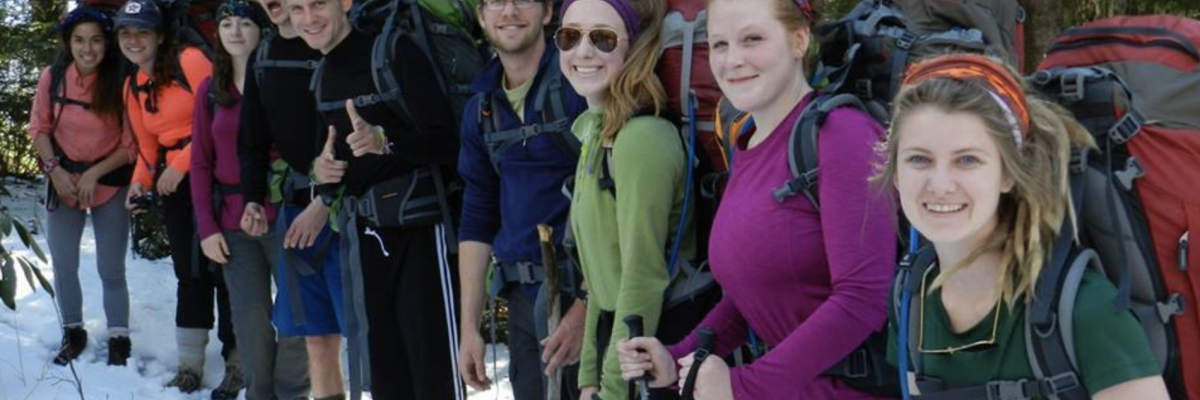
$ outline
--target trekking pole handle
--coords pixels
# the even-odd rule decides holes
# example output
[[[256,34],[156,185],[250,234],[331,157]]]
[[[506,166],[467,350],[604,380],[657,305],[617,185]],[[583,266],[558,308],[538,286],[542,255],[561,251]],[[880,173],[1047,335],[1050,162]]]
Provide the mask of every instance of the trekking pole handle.
[[[628,315],[623,320],[629,331],[629,338],[634,338],[643,336],[643,318],[639,315]],[[636,385],[638,392],[638,398],[641,400],[650,400],[649,385],[650,376],[646,375],[632,380]]]
[[[704,361],[711,355],[715,347],[716,335],[710,328],[699,328],[696,333],[698,338],[698,346],[693,355],[694,360],[692,366],[687,376],[683,377],[683,382],[680,400],[693,400],[695,381],[699,370]]]

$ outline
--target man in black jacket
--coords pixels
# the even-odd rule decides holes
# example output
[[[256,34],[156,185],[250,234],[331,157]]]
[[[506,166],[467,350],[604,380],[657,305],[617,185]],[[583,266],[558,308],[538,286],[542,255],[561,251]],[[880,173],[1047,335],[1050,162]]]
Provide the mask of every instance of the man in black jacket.
[[[284,247],[278,273],[246,284],[264,284],[269,297],[271,276],[278,276],[275,308],[268,300],[262,305],[267,313],[271,313],[280,336],[302,336],[306,345],[299,350],[301,356],[307,353],[307,360],[289,358],[281,338],[278,350],[267,345],[247,346],[244,351],[246,362],[272,363],[279,368],[295,368],[297,363],[306,364],[313,399],[332,400],[345,397],[341,366],[342,285],[337,235],[329,228],[329,208],[320,201],[311,201],[309,174],[312,161],[320,151],[325,132],[308,88],[316,63],[323,56],[300,39],[290,20],[283,0],[260,0],[276,29],[266,34],[250,63],[244,87],[238,149],[243,183],[241,189],[246,202],[242,223],[243,231],[253,235],[275,234]],[[267,179],[272,173],[272,150],[287,164],[286,170],[275,171],[275,186]],[[268,202],[277,204],[276,228],[270,233],[265,206]],[[253,398],[294,398],[280,388],[274,393],[257,393]],[[281,197],[273,199],[268,195],[276,190]]]
[[[288,0],[288,12],[301,38],[325,55],[314,89],[321,114],[329,128],[323,152],[314,160],[314,177],[319,184],[337,184],[337,191],[322,190],[321,201],[331,205],[338,201],[337,222],[342,238],[348,333],[352,358],[367,358],[370,369],[368,383],[374,399],[460,399],[464,396],[454,363],[457,340],[454,281],[448,249],[449,187],[459,144],[451,103],[438,83],[437,72],[414,42],[405,36],[396,42],[390,72],[402,89],[398,100],[408,112],[400,113],[386,103],[368,101],[369,96],[379,94],[372,77],[372,47],[375,37],[352,29],[342,3],[334,0]],[[361,331],[363,321],[368,322],[367,352],[362,352]],[[354,387],[357,374],[351,373],[351,383]]]

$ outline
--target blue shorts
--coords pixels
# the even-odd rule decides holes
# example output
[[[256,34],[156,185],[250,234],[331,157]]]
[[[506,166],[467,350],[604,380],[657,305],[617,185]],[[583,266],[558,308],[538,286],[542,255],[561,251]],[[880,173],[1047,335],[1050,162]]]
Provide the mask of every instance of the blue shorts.
[[[320,233],[314,245],[310,248],[285,250],[281,248],[276,276],[277,290],[273,315],[273,321],[279,334],[285,336],[317,336],[342,333],[344,329],[342,286],[338,236],[327,224]],[[295,271],[287,271],[293,267],[288,264],[289,255],[285,253],[290,251],[314,268],[317,273],[305,276]],[[287,205],[281,209],[278,218],[283,219],[282,223],[276,225],[280,228],[288,228],[297,216],[303,211],[303,207]],[[304,324],[298,324],[293,314],[292,297],[299,295],[304,314]],[[321,265],[314,265],[314,259],[323,243],[328,246]],[[294,274],[297,280],[299,293],[292,293],[288,281],[288,273]],[[281,237],[286,235],[286,229],[278,229]]]

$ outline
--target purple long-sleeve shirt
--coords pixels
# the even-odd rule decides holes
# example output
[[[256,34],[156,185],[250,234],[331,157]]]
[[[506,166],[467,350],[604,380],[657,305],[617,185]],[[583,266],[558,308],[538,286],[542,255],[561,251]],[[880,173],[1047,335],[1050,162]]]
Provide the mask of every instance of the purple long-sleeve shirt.
[[[239,186],[241,182],[239,161],[237,156],[238,130],[241,111],[241,95],[234,87],[230,90],[235,103],[227,108],[210,103],[208,92],[212,79],[205,79],[197,89],[193,121],[192,150],[190,181],[199,237],[202,240],[222,231],[240,231],[240,219],[243,212],[244,203],[242,194],[225,194],[222,202],[220,216],[215,215],[213,207],[213,190],[216,183]],[[274,220],[275,207],[267,205],[268,220]]]
[[[882,328],[886,317],[887,297],[895,261],[895,214],[885,195],[869,182],[875,160],[874,146],[884,137],[882,127],[862,113],[849,109],[834,110],[818,134],[820,213],[804,196],[797,195],[777,204],[772,192],[791,177],[786,150],[791,127],[811,95],[801,102],[772,134],[755,148],[745,149],[750,135],[740,138],[731,175],[712,229],[709,258],[716,278],[724,290],[725,296],[700,325],[718,334],[716,354],[726,355],[747,339],[747,327],[751,327],[772,349],[750,365],[731,369],[732,387],[735,399],[843,399],[870,398],[821,373],[858,347],[871,333]],[[694,334],[669,350],[677,360],[695,350],[697,345]]]

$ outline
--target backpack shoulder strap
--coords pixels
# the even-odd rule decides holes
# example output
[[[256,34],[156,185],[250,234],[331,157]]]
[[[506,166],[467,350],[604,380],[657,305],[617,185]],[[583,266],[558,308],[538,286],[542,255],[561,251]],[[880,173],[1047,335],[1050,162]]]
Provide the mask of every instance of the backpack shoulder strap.
[[[86,101],[70,98],[66,96],[66,78],[68,65],[60,65],[58,61],[50,66],[51,73],[51,84],[49,92],[51,104],[59,104],[59,114],[66,105],[75,105],[87,109],[91,109],[91,103]]]
[[[254,68],[255,79],[260,85],[265,75],[264,69],[268,67],[264,63],[268,62],[268,60],[270,49],[272,43],[278,35],[275,29],[267,29],[264,33],[263,37],[255,51],[254,58]]]
[[[402,56],[395,53],[395,47],[398,40],[403,36],[411,34],[400,27],[398,19],[403,17],[405,13],[396,5],[387,20],[382,31],[376,37],[372,46],[371,59],[371,71],[376,90],[375,94],[360,96],[353,99],[357,107],[363,107],[379,103],[383,103],[404,118],[411,118],[403,93],[403,88],[391,70],[392,63]],[[416,1],[414,0],[412,7],[416,8]],[[427,48],[418,44],[423,50]],[[319,104],[318,108],[325,107]]]
[[[557,147],[566,154],[577,159],[580,155],[582,144],[570,129],[573,121],[568,114],[567,109],[568,100],[565,92],[564,77],[560,69],[555,67],[558,63],[558,58],[556,54],[547,67],[545,73],[540,82],[534,97],[534,111],[542,116],[543,131],[554,133],[551,137]]]
[[[1098,262],[1098,257],[1093,250],[1074,251],[1075,232],[1071,221],[1067,220],[1060,231],[1052,250],[1034,288],[1034,298],[1026,303],[1027,309],[1025,321],[1026,348],[1031,367],[1037,379],[1048,383],[1049,393],[1062,400],[1085,399],[1090,398],[1078,375],[1075,360],[1073,336],[1073,316],[1074,302],[1082,275],[1091,262]]]
[[[273,42],[279,38],[278,34],[274,29],[270,29],[255,51],[254,71],[257,82],[261,83],[266,75],[266,70],[276,68],[311,70],[315,70],[319,61],[317,60],[279,60],[270,58],[270,49]]]
[[[741,132],[742,128],[749,123],[750,114],[737,109],[732,104],[727,98],[722,97],[718,104],[718,108],[716,116],[716,122],[714,131],[718,137],[719,144],[724,157],[726,170],[732,166],[732,160],[738,136]]]
[[[834,95],[820,95],[807,104],[793,126],[789,139],[788,163],[793,177],[772,193],[776,200],[781,203],[788,198],[801,193],[808,199],[818,211],[820,208],[817,190],[819,166],[818,147],[818,135],[829,114],[835,109],[842,107],[854,107],[866,113],[867,109],[860,99],[850,94],[843,93]]]
[[[906,254],[899,264],[897,278],[893,282],[892,288],[893,304],[893,315],[902,328],[907,330],[909,341],[899,344],[908,347],[908,351],[911,369],[920,377],[923,370],[922,358],[918,354],[916,340],[921,302],[910,302],[909,307],[904,309],[901,301],[902,295],[907,294],[910,299],[918,296],[924,274],[937,260],[936,253],[932,246],[926,246],[921,248],[915,253]]]
[[[579,157],[582,145],[570,129],[573,121],[567,113],[566,106],[567,101],[564,92],[563,76],[554,62],[546,64],[552,68],[546,68],[538,83],[527,96],[526,104],[532,104],[535,115],[542,117],[540,122],[530,122],[513,129],[501,130],[502,122],[494,107],[497,102],[493,93],[480,93],[479,122],[494,170],[499,174],[504,153],[509,147],[545,133],[563,153],[575,159]],[[518,114],[524,110],[512,110]]]
[[[216,82],[210,79],[205,95],[207,107],[210,115],[214,115],[217,107],[217,99],[216,92],[214,88]]]

